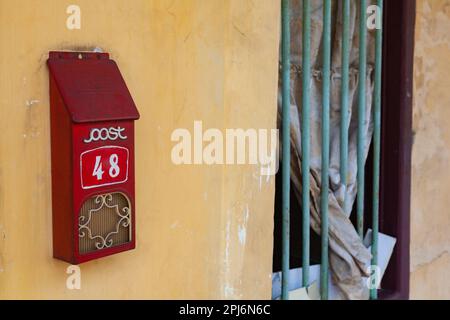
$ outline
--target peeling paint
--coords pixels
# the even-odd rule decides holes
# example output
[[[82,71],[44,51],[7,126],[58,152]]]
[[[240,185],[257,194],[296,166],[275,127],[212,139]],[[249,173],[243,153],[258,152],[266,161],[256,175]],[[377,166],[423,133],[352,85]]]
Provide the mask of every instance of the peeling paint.
[[[242,246],[244,246],[246,241],[246,227],[242,225],[241,224],[238,228],[238,233],[239,241]]]
[[[229,298],[230,296],[234,294],[234,291],[229,283],[230,282],[229,275],[231,263],[230,258],[230,253],[231,231],[231,220],[229,217],[232,217],[231,216],[228,210],[227,214],[227,218],[228,216],[226,227],[225,244],[225,253],[224,266],[225,280],[223,285],[223,289],[225,298]]]
[[[450,0],[424,0],[417,3],[417,10],[416,41],[414,67],[414,96],[413,119],[414,140],[412,160],[411,232],[411,298],[441,299],[450,297],[450,281],[446,276],[446,271],[450,266],[448,251],[450,247],[450,237],[448,233],[450,199],[447,195],[450,191],[450,172],[448,168],[450,160],[450,93],[448,89],[450,85],[450,66],[449,62],[450,50]]]
[[[27,107],[31,107],[35,105],[39,104],[40,100],[35,99],[31,99],[26,101],[26,105]]]
[[[247,232],[247,228],[249,216],[249,208],[248,204],[247,204],[243,213],[244,222],[238,227],[238,233],[239,241],[242,246],[244,246],[246,242]]]
[[[235,289],[232,287],[228,285],[225,285],[224,290],[225,297],[230,297],[234,296],[235,292]]]

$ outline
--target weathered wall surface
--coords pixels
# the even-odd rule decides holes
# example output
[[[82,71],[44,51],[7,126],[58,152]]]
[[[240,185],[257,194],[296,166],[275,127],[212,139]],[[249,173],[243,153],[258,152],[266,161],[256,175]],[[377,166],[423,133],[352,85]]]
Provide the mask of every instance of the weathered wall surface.
[[[450,171],[449,167],[450,147],[450,16],[450,0],[418,0],[416,39],[415,66],[414,127],[415,135],[413,151],[412,201],[411,268],[411,298],[435,299],[440,298],[450,299],[450,279],[447,274],[450,269],[450,234],[449,230],[450,222]]]
[[[68,299],[109,298],[116,299],[139,298],[271,298],[271,284],[274,179],[260,179],[258,166],[213,167],[201,166],[176,167],[171,161],[171,132],[178,127],[192,129],[194,120],[203,120],[203,127],[226,128],[274,128],[276,124],[276,106],[278,67],[279,3],[271,0],[152,0],[76,1],[82,12],[81,30],[66,29],[66,7],[73,2],[56,0],[29,1],[23,0],[0,0],[0,298],[55,298]],[[98,46],[111,54],[118,64],[140,111],[141,118],[136,125],[136,174],[137,250],[81,265],[82,289],[71,291],[66,288],[66,263],[52,259],[51,224],[51,196],[48,73],[46,63],[49,50],[89,50]]]

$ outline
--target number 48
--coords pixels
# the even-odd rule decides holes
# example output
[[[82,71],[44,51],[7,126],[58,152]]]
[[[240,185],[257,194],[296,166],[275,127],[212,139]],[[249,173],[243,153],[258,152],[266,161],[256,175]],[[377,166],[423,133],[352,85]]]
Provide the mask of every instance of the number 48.
[[[116,178],[120,173],[120,168],[118,165],[118,155],[116,154],[112,154],[109,159],[110,167],[109,172],[109,176],[112,178]],[[102,165],[101,156],[96,156],[96,161],[92,175],[97,177],[97,180],[102,180],[103,178],[104,170],[103,172]]]

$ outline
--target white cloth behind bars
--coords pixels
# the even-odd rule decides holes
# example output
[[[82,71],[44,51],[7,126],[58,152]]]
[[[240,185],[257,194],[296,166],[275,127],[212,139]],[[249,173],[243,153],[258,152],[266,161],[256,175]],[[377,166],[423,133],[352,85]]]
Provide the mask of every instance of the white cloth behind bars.
[[[332,42],[332,64],[330,126],[330,171],[329,208],[330,268],[332,279],[341,292],[341,299],[368,299],[368,290],[363,279],[366,274],[366,266],[370,264],[371,255],[369,250],[364,246],[349,218],[356,197],[357,187],[357,128],[359,49],[359,2],[351,0],[350,21],[350,70],[349,93],[349,128],[348,187],[346,191],[341,181],[340,172],[341,76],[342,46],[342,1],[333,1]],[[320,235],[321,220],[320,215],[321,161],[321,139],[322,83],[321,79],[322,59],[322,19],[323,13],[322,0],[312,0],[311,41],[311,55],[312,75],[310,91],[311,97],[311,165],[310,174],[311,228]],[[302,0],[291,0],[291,55],[292,59],[291,80],[291,170],[296,198],[301,203],[302,181],[301,162],[302,157],[301,144],[302,72]],[[367,158],[373,130],[371,109],[373,88],[374,33],[369,30],[367,39],[368,47],[366,86],[366,122],[364,126],[365,140],[365,157]],[[279,123],[281,120],[281,81],[280,79],[279,104]],[[348,211],[344,211],[345,192],[349,200]]]

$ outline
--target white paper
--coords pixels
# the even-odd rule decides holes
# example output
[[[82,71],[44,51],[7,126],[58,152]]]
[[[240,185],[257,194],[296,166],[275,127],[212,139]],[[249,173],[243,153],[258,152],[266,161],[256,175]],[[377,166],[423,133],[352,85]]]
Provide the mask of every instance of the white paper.
[[[389,263],[396,243],[396,239],[385,234],[379,233],[378,248],[378,266],[380,269],[380,279],[382,279]],[[310,266],[310,285],[307,292],[311,300],[315,300],[320,299],[320,265]],[[289,291],[294,292],[299,289],[302,289],[302,268],[289,270]],[[279,299],[281,295],[281,279],[282,281],[281,271],[272,275],[272,299]],[[332,284],[331,278],[329,275],[329,300],[335,300],[340,298],[339,290]],[[364,239],[364,245],[370,249],[371,249],[372,235],[372,230],[369,229]],[[367,282],[367,278],[363,278],[363,282]],[[367,268],[371,267],[367,264]]]

